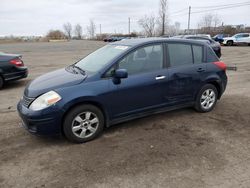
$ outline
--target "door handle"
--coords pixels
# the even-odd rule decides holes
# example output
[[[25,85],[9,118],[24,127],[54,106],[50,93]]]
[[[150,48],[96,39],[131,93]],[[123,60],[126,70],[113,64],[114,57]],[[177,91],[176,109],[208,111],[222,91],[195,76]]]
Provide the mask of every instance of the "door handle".
[[[205,72],[205,69],[201,68],[199,68],[198,67],[197,72]]]
[[[158,76],[154,79],[159,80],[161,80],[166,78],[166,76]]]

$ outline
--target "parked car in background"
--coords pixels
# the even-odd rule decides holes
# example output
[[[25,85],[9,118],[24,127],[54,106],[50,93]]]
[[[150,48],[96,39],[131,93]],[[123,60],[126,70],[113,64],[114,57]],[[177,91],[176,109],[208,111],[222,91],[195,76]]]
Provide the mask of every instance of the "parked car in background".
[[[222,38],[229,37],[229,35],[227,34],[218,34],[213,37],[211,38],[217,42],[222,43],[223,43],[224,39]]]
[[[125,37],[124,37],[111,36],[106,38],[105,37],[104,42],[114,42],[119,41],[125,39]]]
[[[25,67],[23,62],[21,58],[23,57],[21,55],[13,54],[9,54],[1,52],[0,53],[0,90],[3,86],[3,85],[7,83],[8,82],[24,78],[26,78],[28,74],[28,70],[27,67]]]
[[[208,36],[192,35],[179,35],[181,36],[176,36],[173,38],[177,38],[188,39],[197,40],[205,42],[210,46],[211,46],[211,47],[219,58],[221,57],[221,47],[220,43],[217,42],[212,39],[211,40]]]
[[[212,39],[211,35],[209,34],[197,34],[194,36],[205,37],[211,39]]]
[[[154,38],[125,40],[109,44],[101,48],[74,64],[62,69],[40,76],[29,84],[25,89],[23,97],[18,104],[18,111],[23,122],[24,127],[31,133],[41,135],[46,135],[63,134],[71,141],[79,143],[85,142],[95,138],[102,132],[104,128],[118,123],[152,114],[184,107],[193,107],[200,112],[209,112],[215,107],[217,100],[221,98],[227,84],[226,67],[225,63],[221,62],[211,48],[207,43],[191,40]]]
[[[224,40],[223,43],[224,45],[231,46],[239,44],[248,44],[250,47],[250,33],[239,33],[231,37],[226,37],[222,39]]]

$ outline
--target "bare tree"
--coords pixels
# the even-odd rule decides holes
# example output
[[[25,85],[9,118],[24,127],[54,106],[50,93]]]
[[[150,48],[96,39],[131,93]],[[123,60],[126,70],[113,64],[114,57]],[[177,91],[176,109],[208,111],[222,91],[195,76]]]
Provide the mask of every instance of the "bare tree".
[[[138,22],[138,23],[143,29],[146,36],[150,37],[154,36],[155,32],[156,19],[154,15],[153,14],[149,16],[145,15],[143,19],[142,17]]]
[[[78,24],[75,26],[75,30],[74,31],[77,38],[78,39],[82,39],[82,28],[80,24]]]
[[[93,20],[91,19],[89,22],[89,26],[86,27],[87,32],[90,38],[93,39],[95,38],[96,26]]]
[[[166,31],[167,23],[168,16],[167,16],[168,0],[160,0],[159,15],[159,17],[158,22],[160,31],[160,35],[164,35]]]
[[[216,14],[208,13],[209,14],[205,14],[201,19],[198,25],[204,33],[211,33],[213,27],[215,29],[213,29],[214,31],[221,21],[220,17]]]
[[[219,14],[215,14],[213,17],[213,26],[216,27],[220,25],[221,21],[221,18],[217,15]]]
[[[65,23],[63,26],[65,33],[69,40],[70,39],[72,38],[72,25],[68,22],[69,23]]]

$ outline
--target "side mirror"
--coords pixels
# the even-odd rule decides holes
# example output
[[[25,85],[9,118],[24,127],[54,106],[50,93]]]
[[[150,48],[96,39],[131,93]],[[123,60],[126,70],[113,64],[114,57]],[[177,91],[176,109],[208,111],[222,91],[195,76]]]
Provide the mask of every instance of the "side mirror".
[[[122,78],[127,78],[128,77],[128,73],[126,69],[117,69],[116,71],[115,69],[114,76],[115,78],[124,79]]]
[[[113,75],[113,83],[116,84],[120,84],[121,83],[121,79],[127,78],[128,77],[128,73],[126,69],[119,69],[115,70],[115,71]]]

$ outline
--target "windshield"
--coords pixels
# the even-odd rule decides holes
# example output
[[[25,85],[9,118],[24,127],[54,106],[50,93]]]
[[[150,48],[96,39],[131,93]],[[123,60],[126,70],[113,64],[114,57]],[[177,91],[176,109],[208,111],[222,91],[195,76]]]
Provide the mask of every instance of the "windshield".
[[[113,59],[120,55],[121,54],[125,51],[130,48],[129,46],[113,45],[107,45],[97,50],[84,58],[75,64],[77,66],[83,70],[90,73],[95,73],[99,71]]]

